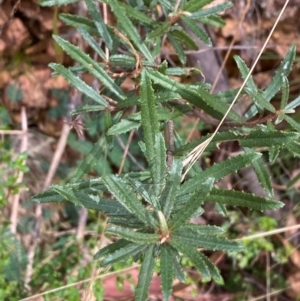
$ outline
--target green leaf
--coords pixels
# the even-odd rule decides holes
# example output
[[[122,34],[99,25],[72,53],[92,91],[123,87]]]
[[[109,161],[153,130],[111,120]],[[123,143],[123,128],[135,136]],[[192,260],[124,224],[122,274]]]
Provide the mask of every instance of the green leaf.
[[[122,249],[128,245],[131,244],[130,242],[124,239],[121,239],[117,241],[113,243],[112,243],[101,249],[93,256],[93,260],[97,260],[102,258],[112,253],[113,253],[118,250]]]
[[[147,36],[147,40],[151,40],[156,38],[161,37],[168,32],[171,26],[172,25],[168,22],[164,22],[159,25]]]
[[[76,196],[74,193],[74,191],[65,189],[64,187],[58,185],[55,185],[51,186],[51,189],[59,194],[65,199],[73,203],[77,206],[78,206],[82,205],[80,201]]]
[[[154,243],[159,242],[160,238],[159,234],[153,234],[138,232],[132,230],[127,228],[120,227],[113,225],[108,225],[105,231],[105,232],[114,234],[118,235],[127,240],[140,244]]]
[[[181,18],[183,22],[191,31],[197,37],[207,45],[212,47],[212,43],[210,38],[208,34],[193,20],[188,17],[184,16],[181,17]]]
[[[123,247],[109,253],[105,253],[104,257],[100,263],[100,266],[103,267],[107,266],[120,261],[124,261],[129,258],[143,251],[147,248],[148,245],[129,243]]]
[[[294,109],[300,105],[300,96],[297,97],[297,98],[292,101],[288,104],[287,105],[284,109],[285,111],[289,111]]]
[[[169,0],[161,0],[159,1],[162,6],[170,10],[173,10],[173,6]]]
[[[120,122],[114,125],[108,130],[107,135],[115,135],[125,133],[130,131],[134,129],[138,129],[140,126],[140,122],[128,120],[129,119],[122,119]]]
[[[148,299],[148,293],[153,274],[154,269],[155,265],[154,249],[155,245],[150,245],[146,250],[144,259],[140,269],[138,280],[138,282],[135,293],[135,300],[138,301],[147,301]]]
[[[110,193],[112,193],[119,202],[133,214],[137,218],[147,226],[154,227],[156,226],[156,223],[145,207],[142,204],[136,197],[129,186],[120,178],[113,175],[103,177],[103,181]]]
[[[245,91],[251,96],[254,102],[260,110],[261,109],[266,109],[274,113],[275,112],[275,108],[269,102],[264,99],[262,92],[259,91],[255,84],[252,76],[251,75],[247,81]],[[247,66],[245,62],[238,56],[234,56],[234,58],[237,64],[238,68],[241,73],[243,79],[245,80],[250,70]]]
[[[148,17],[148,16],[137,9],[133,7],[122,2],[118,2],[118,5],[122,7],[125,10],[126,14],[127,15],[132,18],[135,19],[140,22],[148,25],[152,25],[155,24],[155,21]]]
[[[98,42],[87,32],[84,28],[78,27],[78,30],[82,36],[88,43],[99,56],[104,60],[106,60],[106,56],[104,52],[101,47],[100,47]]]
[[[154,181],[155,196],[159,196],[165,185],[165,180],[167,171],[166,160],[166,148],[164,139],[162,134],[160,133],[159,133],[155,135],[155,141],[154,148],[155,154],[153,160],[150,165],[152,175],[153,183]]]
[[[275,95],[279,90],[282,84],[282,77],[283,75],[287,76],[290,72],[292,68],[293,62],[295,58],[296,48],[294,44],[289,50],[286,56],[282,62],[281,62],[280,66],[276,72],[274,77],[273,77],[272,81],[269,85],[265,90],[263,94],[263,97],[266,101],[270,102],[270,101]],[[257,108],[254,107],[256,106],[251,106],[249,110],[246,113],[244,118],[249,119],[253,117],[258,113]]]
[[[224,233],[225,231],[223,228],[211,225],[207,225],[189,224],[185,224],[180,227],[180,231],[184,232],[184,231],[193,233],[198,234],[204,236],[214,236],[219,235]]]
[[[83,105],[85,106],[77,107],[74,111],[73,109],[70,113],[70,115],[74,115],[82,113],[92,112],[99,111],[103,111],[103,106],[101,105]]]
[[[215,281],[219,284],[224,284],[224,281],[218,269],[205,255],[200,252],[199,253],[200,257],[202,257],[202,259],[205,263],[208,268],[211,275],[214,281]]]
[[[196,19],[208,17],[212,15],[217,14],[233,6],[233,3],[229,1],[222,4],[217,5],[212,7],[194,12],[191,17],[192,19]]]
[[[282,75],[282,96],[280,105],[280,109],[283,110],[286,108],[289,96],[289,83],[287,77],[284,75]]]
[[[240,191],[230,190],[225,190],[221,189],[213,188],[210,193],[210,194],[207,198],[207,200],[216,202],[222,204],[237,206],[247,207],[247,208],[261,211],[279,209],[285,205],[281,202],[271,199],[260,197],[253,194],[248,193]]]
[[[191,89],[191,86],[181,84],[167,76],[157,71],[148,70],[148,73],[153,82],[169,90],[169,91],[177,93],[181,95],[181,97],[185,99],[199,108],[203,109],[206,112],[217,119],[221,119],[227,111],[227,107],[224,103],[220,103],[216,98],[203,88],[199,86],[198,90]],[[232,119],[238,122],[242,122],[241,118],[235,111],[230,111],[229,116]]]
[[[163,209],[163,213],[166,219],[167,220],[168,220],[170,215],[172,212],[174,204],[176,200],[175,196],[176,196],[178,191],[180,187],[181,177],[183,166],[181,161],[175,158],[174,158],[170,169],[165,188],[162,193],[161,197],[160,198],[161,206]]]
[[[78,2],[80,0],[39,0],[39,5],[44,6],[53,6],[55,5],[60,6],[69,4]]]
[[[186,63],[186,56],[182,47],[178,41],[173,37],[172,33],[168,33],[167,36],[174,49],[174,50],[178,56],[179,59],[182,64],[185,65]]]
[[[109,0],[108,4],[109,4],[119,23],[124,31],[128,36],[129,39],[132,40],[136,47],[142,52],[145,57],[150,63],[154,63],[154,60],[151,54],[151,53],[147,47],[143,42],[140,37],[140,35],[135,27],[132,23],[131,21],[126,14],[126,11],[120,6],[118,1],[116,0]]]
[[[125,99],[125,96],[123,92],[120,87],[115,84],[113,80],[99,64],[95,61],[87,54],[85,53],[77,47],[73,45],[67,41],[58,36],[53,35],[53,37],[57,43],[61,46],[64,51],[68,54],[76,61],[83,65],[88,71],[103,83],[103,85],[107,87],[114,94],[122,99]]]
[[[92,149],[78,168],[73,178],[73,181],[77,181],[83,178],[94,166],[100,158],[105,151],[106,147],[106,142],[104,137],[101,137],[94,145]]]
[[[157,112],[155,104],[155,97],[154,92],[150,78],[147,72],[144,68],[141,75],[141,118],[141,123],[143,128],[144,134],[144,139],[146,147],[146,152],[147,160],[150,165],[150,169],[156,153],[154,147],[155,143],[155,137],[159,132],[159,126]],[[152,177],[156,173],[151,169]]]
[[[216,203],[215,206],[215,210],[221,215],[225,217],[227,215],[227,211],[226,206],[222,204]]]
[[[102,18],[101,13],[99,10],[98,5],[95,4],[93,0],[85,0],[88,10],[93,19],[94,22],[100,35],[103,39],[108,49],[112,50],[112,39],[104,22]]]
[[[90,33],[98,36],[99,34],[96,26],[94,22],[91,20],[87,18],[80,16],[63,13],[59,15],[59,18],[66,24],[72,26],[76,28],[80,28],[85,30]]]
[[[284,115],[284,119],[298,132],[300,132],[300,124],[297,122],[292,118],[286,115]]]
[[[198,50],[198,44],[193,40],[191,36],[186,33],[186,32],[181,29],[179,29],[175,28],[177,29],[172,29],[171,34],[176,38],[178,42],[183,43],[186,47],[187,49],[192,50]]]
[[[139,181],[130,177],[126,177],[127,182],[133,187],[135,191],[141,195],[145,201],[149,203],[153,208],[158,209],[159,209],[159,206],[157,198],[152,194],[150,195],[148,191],[149,191],[150,186],[152,186],[152,184],[146,184]],[[147,187],[148,189],[145,188]]]
[[[74,75],[71,71],[59,64],[52,63],[48,65],[51,68],[56,72],[61,75],[71,84],[75,87],[81,92],[97,102],[98,103],[102,105],[102,109],[103,109],[108,106],[108,104],[106,100],[96,91],[90,86],[88,85],[82,80],[78,77]]]
[[[252,166],[257,176],[259,182],[266,192],[269,197],[273,197],[274,195],[271,180],[270,174],[267,168],[266,169],[266,165],[262,158],[261,157],[251,163]],[[248,148],[245,148],[246,153],[250,153],[254,151]]]
[[[174,267],[173,266],[174,259],[175,259],[170,245],[166,243],[164,243],[163,245],[162,243],[160,250],[161,250],[160,259],[160,264],[161,278],[162,288],[163,300],[164,300],[168,301],[171,295],[172,288],[173,272]]]
[[[50,189],[42,193],[33,196],[28,200],[35,202],[41,203],[56,202],[60,203],[61,202],[65,200],[65,197],[61,195],[56,191],[55,191],[50,188]]]
[[[200,183],[204,181],[209,177],[213,177],[216,181],[220,179],[233,172],[235,172],[248,165],[253,161],[261,157],[261,153],[251,153],[247,154],[244,154],[225,160],[220,163],[216,163],[212,166],[203,171],[184,183],[181,187],[179,194],[181,196],[186,194],[191,193],[196,190]]]
[[[203,282],[207,282],[211,280],[211,275],[206,263],[201,255],[199,255],[200,253],[196,248],[176,240],[170,239],[170,244],[179,251],[190,259],[194,265],[197,270],[201,273],[202,279]]]
[[[285,144],[282,146],[291,152],[295,155],[299,156],[300,154],[300,143],[296,141],[292,141],[290,142]]]
[[[239,139],[239,144],[243,147],[250,147],[248,148],[257,147],[268,147],[276,145],[283,145],[291,141],[295,140],[299,138],[299,134],[297,133],[292,132],[274,131],[268,131],[256,130],[254,131],[253,131],[247,136],[243,138]]]
[[[179,262],[180,258],[178,251],[176,249],[172,248],[173,258],[173,264],[174,274],[176,278],[180,281],[184,283],[186,282],[186,278],[181,266]]]
[[[191,13],[195,12],[199,10],[206,5],[212,2],[214,0],[189,0],[191,1],[187,1],[183,7],[183,10],[186,11],[191,12]]]
[[[184,205],[180,211],[171,216],[171,219],[169,223],[169,228],[175,229],[179,227],[192,217],[195,212],[200,206],[204,201],[206,197],[209,193],[212,188],[214,182],[214,178],[208,178],[200,184],[198,182],[198,186],[191,195],[189,199]]]
[[[180,229],[173,230],[171,236],[171,241],[177,241],[188,246],[192,246],[204,248],[203,249],[217,251],[215,250],[230,251],[237,251],[243,249],[243,245],[235,241],[228,240],[224,238],[218,237],[211,237],[199,234],[198,233],[179,228]]]
[[[211,15],[211,16],[204,18],[200,18],[199,20],[202,24],[209,25],[214,27],[219,28],[223,27],[226,23],[220,16],[216,15]]]

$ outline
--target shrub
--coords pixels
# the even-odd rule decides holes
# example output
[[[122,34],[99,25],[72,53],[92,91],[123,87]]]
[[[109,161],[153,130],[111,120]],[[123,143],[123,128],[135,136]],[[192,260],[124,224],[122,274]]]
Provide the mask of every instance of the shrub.
[[[207,45],[212,45],[209,36],[198,23],[219,26],[224,24],[218,13],[232,6],[231,1],[209,8],[203,8],[209,1],[192,0],[179,2],[178,7],[170,0],[120,2],[116,0],[102,1],[109,6],[116,19],[116,26],[106,25],[94,0],[85,0],[92,19],[68,14],[61,14],[61,20],[77,28],[90,47],[97,53],[99,60],[95,60],[78,47],[58,36],[53,36],[57,44],[80,65],[67,68],[59,64],[50,63],[55,75],[60,75],[95,102],[75,109],[71,115],[98,111],[99,118],[104,118],[106,126],[105,131],[79,167],[72,182],[64,186],[54,185],[47,191],[36,196],[31,200],[43,203],[69,201],[76,205],[103,212],[109,217],[106,233],[117,235],[120,239],[98,251],[94,257],[104,267],[131,257],[142,262],[136,292],[136,300],[146,300],[156,261],[160,259],[160,270],[164,300],[169,300],[174,276],[184,282],[184,274],[180,265],[180,254],[186,255],[201,274],[203,282],[213,280],[219,283],[223,281],[218,269],[198,248],[207,250],[238,251],[243,247],[239,242],[222,238],[223,228],[212,225],[197,225],[190,222],[190,218],[204,214],[203,204],[208,201],[216,203],[215,209],[225,215],[227,206],[240,206],[259,211],[281,208],[284,204],[274,199],[270,177],[260,149],[269,155],[269,163],[274,163],[282,148],[299,156],[299,125],[289,115],[299,103],[298,98],[288,104],[289,88],[287,79],[295,56],[295,46],[291,48],[279,67],[272,81],[265,90],[258,89],[250,76],[240,95],[249,95],[254,103],[242,117],[231,108],[227,116],[228,105],[237,94],[236,89],[216,94],[210,94],[210,84],[203,82],[184,84],[175,80],[174,76],[183,77],[202,71],[186,66],[185,49],[198,49],[197,43],[184,31],[184,25]],[[132,130],[138,130],[143,134],[139,146],[148,163],[148,170],[117,175],[107,174],[97,178],[89,178],[89,173],[102,155],[110,151],[115,135],[126,133]],[[216,121],[228,117],[220,131],[185,144],[171,125],[173,120],[180,120],[187,111],[201,110]],[[251,165],[268,197],[257,196],[247,192],[217,188],[213,184],[229,174],[237,171]],[[226,159],[203,170],[194,163],[204,151],[215,151],[222,142],[233,141],[240,147],[242,154]],[[164,36],[171,43],[181,63],[181,67],[170,67],[167,61],[159,61]],[[86,72],[92,74],[101,84],[101,93],[85,83],[79,75]],[[135,81],[135,89],[125,93],[121,86],[127,76]],[[239,57],[234,57],[244,80],[249,71],[244,61]],[[277,111],[270,101],[281,88],[282,92],[281,106]],[[64,4],[75,2],[74,0],[41,0],[42,5]],[[292,126],[290,130],[280,131],[274,126],[284,120]],[[122,114],[128,107],[136,106],[136,113]],[[109,58],[99,44],[100,39],[109,51]],[[159,15],[158,7],[163,13],[163,18]],[[255,121],[248,121],[256,117]]]

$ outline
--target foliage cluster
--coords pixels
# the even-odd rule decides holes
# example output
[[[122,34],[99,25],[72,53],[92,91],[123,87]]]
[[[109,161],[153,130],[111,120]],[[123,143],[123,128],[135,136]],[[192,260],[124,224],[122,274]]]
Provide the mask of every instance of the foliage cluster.
[[[105,267],[132,257],[142,261],[136,293],[136,300],[146,300],[156,261],[160,260],[160,270],[163,298],[168,301],[171,293],[173,277],[186,281],[180,263],[181,254],[187,256],[201,274],[203,282],[213,280],[223,284],[223,280],[215,265],[198,249],[230,251],[240,251],[243,246],[238,242],[223,238],[223,228],[212,225],[198,225],[190,223],[190,218],[202,215],[204,202],[214,202],[216,211],[226,215],[226,206],[240,206],[259,211],[281,208],[284,204],[275,200],[269,174],[262,156],[262,151],[268,154],[269,163],[273,164],[283,148],[295,155],[300,155],[299,133],[300,125],[289,116],[299,104],[299,97],[288,104],[289,86],[287,78],[295,57],[295,46],[291,48],[279,67],[272,81],[265,90],[258,89],[251,77],[240,95],[249,95],[253,100],[253,104],[243,116],[231,109],[224,127],[215,136],[209,134],[189,143],[185,144],[171,124],[189,111],[200,110],[216,120],[221,120],[237,91],[231,90],[216,94],[210,94],[210,84],[203,82],[184,84],[175,80],[174,76],[185,77],[202,71],[186,67],[185,49],[198,50],[198,45],[186,32],[186,27],[206,44],[211,45],[209,35],[201,28],[200,23],[219,27],[225,24],[218,14],[233,5],[230,1],[207,9],[203,7],[212,0],[175,1],[171,0],[131,0],[124,2],[113,0],[101,1],[109,6],[116,19],[115,26],[105,25],[96,1],[85,0],[91,19],[75,15],[63,14],[59,17],[67,24],[76,27],[84,39],[99,57],[94,59],[78,47],[59,36],[54,36],[56,43],[71,57],[78,62],[78,66],[68,68],[56,63],[49,64],[55,75],[60,75],[94,102],[75,109],[72,115],[95,112],[105,122],[105,131],[79,167],[71,183],[62,186],[54,185],[47,191],[36,196],[31,200],[43,203],[69,201],[79,206],[100,211],[109,216],[106,233],[120,236],[119,240],[103,248],[95,254],[94,259],[100,260],[100,266]],[[89,173],[98,161],[114,147],[114,135],[126,133],[136,129],[142,136],[139,146],[148,163],[148,169],[116,175],[108,174],[95,178],[89,177]],[[208,141],[206,151],[216,150],[222,142],[233,141],[240,147],[241,154],[212,165],[203,170],[196,165],[183,176],[193,150]],[[255,196],[247,192],[217,188],[214,184],[227,175],[246,167],[251,165],[268,197]],[[160,56],[165,38],[171,43],[181,63],[181,67],[170,67],[167,61],[161,61]],[[79,75],[86,72],[92,74],[101,84],[101,91],[97,91],[83,81]],[[249,69],[240,57],[234,57],[242,77],[246,79]],[[121,87],[127,76],[135,81],[135,89],[125,92]],[[73,0],[41,0],[42,5],[61,5],[77,1]],[[282,95],[280,108],[276,110],[270,101],[281,88]],[[291,130],[279,131],[275,126],[283,121],[289,122]],[[129,115],[126,109],[134,106],[137,110]],[[109,50],[109,57],[105,54],[104,47]],[[257,117],[255,124],[249,120]]]

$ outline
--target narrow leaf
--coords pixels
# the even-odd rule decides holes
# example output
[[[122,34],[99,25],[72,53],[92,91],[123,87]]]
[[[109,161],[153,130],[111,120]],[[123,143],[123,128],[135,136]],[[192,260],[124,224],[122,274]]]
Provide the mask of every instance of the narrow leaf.
[[[105,24],[103,20],[100,12],[98,7],[94,2],[93,0],[85,0],[88,10],[93,19],[94,22],[100,35],[103,39],[108,49],[109,48],[111,51],[112,47],[112,39]]]
[[[102,136],[94,145],[92,149],[78,168],[75,175],[73,179],[73,181],[77,181],[83,178],[94,166],[100,158],[104,152],[106,147],[106,142],[105,140]]]
[[[100,263],[100,266],[104,267],[120,261],[124,261],[129,258],[132,257],[142,251],[146,249],[148,245],[129,243],[123,247],[114,251],[109,253],[105,253],[104,257]]]
[[[172,33],[168,33],[167,36],[174,49],[175,53],[177,54],[180,61],[184,66],[186,63],[186,56],[182,47],[178,41],[173,37]]]
[[[229,1],[222,4],[217,5],[206,9],[203,9],[193,13],[191,17],[191,18],[195,19],[208,17],[212,15],[217,14],[233,6],[233,3]]]
[[[245,154],[230,158],[220,163],[216,163],[211,167],[200,173],[184,183],[181,188],[179,194],[184,195],[192,192],[196,190],[200,183],[209,177],[215,178],[216,181],[224,177],[229,174],[247,166],[253,161],[261,157],[261,153],[248,153],[250,154]]]
[[[105,231],[105,232],[115,234],[120,236],[125,239],[139,244],[154,243],[158,242],[160,238],[161,237],[157,234],[153,234],[137,232],[127,228],[120,227],[113,225],[108,225]]]
[[[130,131],[134,129],[138,129],[140,126],[140,122],[128,120],[129,119],[122,119],[120,122],[114,125],[108,130],[107,135],[115,135],[125,133]]]
[[[202,277],[202,282],[207,282],[211,280],[211,275],[209,270],[206,264],[201,255],[199,255],[199,252],[196,248],[176,240],[170,239],[170,244],[179,251],[186,256],[191,260],[195,267],[200,273]]]
[[[273,130],[269,131],[255,130],[257,131],[252,131],[249,135],[243,138],[239,139],[239,142],[242,147],[261,147],[279,145],[283,145],[291,141],[295,140],[299,138],[299,134],[297,133],[292,132],[274,131]]]
[[[158,209],[159,209],[159,206],[157,198],[153,195],[151,193],[151,196],[148,192],[152,190],[148,189],[153,185],[151,184],[146,184],[141,182],[136,179],[130,178],[132,177],[127,177],[126,179],[129,184],[134,188],[135,192],[139,193],[143,198],[144,200],[150,204],[153,208]]]
[[[213,188],[207,198],[207,200],[216,202],[222,204],[230,205],[235,206],[247,207],[247,208],[261,211],[278,209],[284,206],[282,202],[271,199],[260,197],[253,194],[248,193],[240,191],[230,190],[225,190],[221,189]]]
[[[159,133],[155,135],[155,142],[154,146],[155,154],[154,158],[150,165],[153,180],[154,184],[155,194],[157,196],[159,196],[165,185],[165,180],[167,171],[166,160],[166,148],[164,139],[162,134],[160,133]]]
[[[214,182],[214,178],[208,178],[207,180],[198,185],[197,189],[193,190],[195,191],[190,198],[184,205],[180,211],[176,213],[172,216],[169,224],[169,228],[175,229],[179,227],[192,217],[195,212],[200,206],[204,201],[206,197],[209,193],[212,187]]]
[[[252,98],[255,104],[261,109],[265,108],[266,109],[272,112],[275,112],[275,108],[267,101],[263,98],[263,94],[259,91],[254,81],[252,76],[250,76],[246,84],[246,91]],[[234,58],[237,64],[238,68],[241,73],[243,79],[245,80],[250,70],[242,59],[242,58],[238,56],[234,56]]]
[[[128,16],[140,22],[148,25],[152,25],[155,24],[155,21],[147,16],[147,15],[143,13],[136,8],[126,4],[122,2],[118,2],[118,5],[122,7],[125,11]]]
[[[199,87],[197,91],[193,89],[189,86],[181,84],[167,76],[157,71],[148,70],[148,73],[151,78],[153,82],[173,92],[180,94],[182,98],[186,99],[188,101],[198,107],[202,109],[212,116],[220,120],[227,111],[226,107],[227,107],[224,103],[220,103],[216,98],[203,88]],[[229,116],[232,119],[238,122],[242,122],[241,118],[235,111],[230,111]]]
[[[136,47],[142,52],[145,57],[149,62],[154,63],[154,60],[151,54],[151,53],[147,47],[143,42],[140,37],[139,33],[126,14],[126,11],[120,6],[118,1],[116,0],[109,0],[109,4],[119,23],[128,36],[129,39],[132,40]]]
[[[193,20],[185,16],[182,16],[181,18],[183,22],[191,31],[197,37],[208,46],[211,46],[212,44],[211,40],[208,34]]]
[[[73,45],[67,41],[58,36],[52,36],[55,40],[62,48],[66,53],[70,55],[73,59],[81,64],[93,75],[98,79],[113,93],[122,99],[126,98],[124,94],[120,87],[115,84],[113,80],[99,64],[95,61],[87,54],[85,53],[77,47]]]
[[[130,242],[124,239],[121,239],[117,241],[113,243],[112,243],[105,247],[99,250],[93,257],[94,260],[97,260],[102,258],[109,254],[114,253],[114,252],[123,248],[130,244]]]
[[[187,224],[186,225],[182,225],[180,228],[180,230],[184,232],[184,231],[198,234],[204,236],[214,236],[219,235],[224,233],[225,231],[223,228],[215,226],[209,225],[188,224]]]
[[[177,159],[174,159],[171,166],[167,180],[166,186],[162,193],[160,200],[162,208],[163,208],[163,213],[167,221],[172,212],[174,204],[176,200],[175,196],[176,196],[178,191],[180,187],[181,178],[182,170],[183,166],[181,161]]]
[[[78,26],[78,30],[82,36],[88,43],[99,56],[104,60],[106,60],[106,56],[104,52],[101,47],[100,47],[98,42],[84,29],[79,27]]]
[[[237,251],[243,249],[243,245],[242,244],[235,241],[228,240],[224,238],[218,237],[212,237],[201,235],[197,233],[190,231],[186,232],[184,228],[183,231],[180,227],[179,229],[174,230],[171,235],[171,241],[175,240],[176,241],[180,242],[189,246],[201,247],[207,250],[211,250],[216,251],[216,250],[229,251]]]
[[[257,176],[259,182],[263,188],[266,192],[269,197],[273,197],[274,195],[271,180],[270,173],[266,167],[266,165],[262,158],[261,157],[256,160],[252,161],[252,163],[251,164]],[[245,148],[246,153],[251,153],[252,151],[251,149],[247,148]]]
[[[282,84],[282,77],[283,75],[288,76],[292,68],[293,62],[295,58],[296,48],[294,44],[289,50],[283,61],[281,62],[280,66],[276,72],[274,77],[273,77],[272,81],[269,85],[265,90],[263,94],[264,99],[269,102],[275,95],[279,90]],[[249,119],[256,115],[258,112],[256,107],[252,105],[245,115],[245,118]]]
[[[284,119],[298,132],[300,132],[300,124],[297,122],[292,118],[286,115],[284,115]]]
[[[135,300],[138,301],[144,301],[148,300],[148,293],[154,269],[155,264],[154,249],[155,245],[150,245],[147,249],[145,253],[145,256],[139,273],[138,282],[135,293]]]
[[[99,36],[99,34],[94,22],[91,20],[87,18],[80,16],[63,13],[59,15],[59,18],[66,24],[70,26],[72,26],[76,28],[80,28],[85,30],[90,33],[94,35]]]
[[[199,253],[200,255],[208,268],[211,275],[214,281],[215,281],[219,284],[224,284],[224,281],[218,269],[205,255],[200,252]]]
[[[120,178],[113,175],[103,177],[103,181],[107,188],[123,206],[124,206],[135,216],[142,222],[147,226],[155,226],[156,224],[152,217],[149,214],[146,208],[142,204],[136,197],[129,186]]]
[[[78,2],[80,0],[39,0],[39,5],[44,6],[53,6],[55,5],[60,6],[69,4]]]
[[[166,243],[161,245],[160,264],[161,278],[162,288],[163,300],[164,300],[168,301],[171,295],[172,288],[173,272],[174,267],[173,266],[174,257],[173,253],[169,244]]]
[[[206,5],[212,2],[214,0],[189,0],[191,1],[187,1],[183,7],[183,10],[186,11],[191,12],[191,13],[195,12],[199,10]]]
[[[61,75],[71,84],[75,87],[81,92],[97,102],[103,106],[102,109],[103,109],[108,106],[108,104],[106,100],[96,91],[90,86],[88,85],[82,80],[78,77],[74,75],[71,71],[59,64],[52,63],[48,65],[51,68],[56,72]]]

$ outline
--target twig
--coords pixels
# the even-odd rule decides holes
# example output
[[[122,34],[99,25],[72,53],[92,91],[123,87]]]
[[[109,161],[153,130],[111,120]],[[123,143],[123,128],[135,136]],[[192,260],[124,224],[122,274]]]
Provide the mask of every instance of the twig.
[[[121,163],[119,169],[118,174],[121,174],[124,166],[126,157],[127,157],[130,144],[132,140],[134,134],[134,130],[131,130],[131,131],[128,138],[126,145],[124,149],[124,153],[123,154]]]
[[[135,158],[128,150],[127,154],[128,158],[135,164],[136,164],[139,169],[143,171],[146,169],[135,159]],[[125,146],[122,140],[119,136],[116,136],[117,141],[122,149],[125,150]]]
[[[22,134],[22,138],[21,142],[20,153],[27,151],[28,147],[28,134],[27,136],[28,130],[26,108],[22,105],[21,111],[22,131],[20,131]],[[11,231],[12,233],[16,233],[17,225],[18,213],[20,197],[20,191],[19,193],[13,196],[12,199],[12,207],[10,219],[11,223]],[[23,172],[19,171],[17,182],[18,184],[23,182],[23,178],[24,174]],[[26,161],[22,164],[26,165]]]

